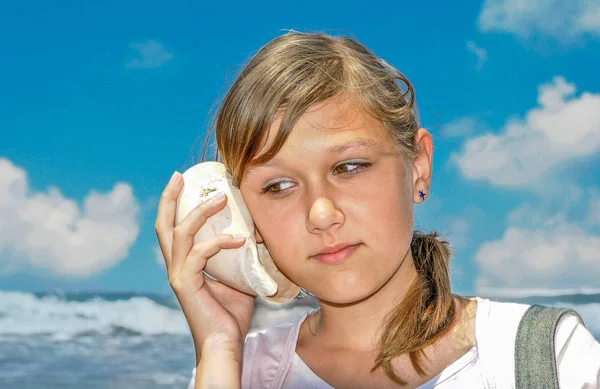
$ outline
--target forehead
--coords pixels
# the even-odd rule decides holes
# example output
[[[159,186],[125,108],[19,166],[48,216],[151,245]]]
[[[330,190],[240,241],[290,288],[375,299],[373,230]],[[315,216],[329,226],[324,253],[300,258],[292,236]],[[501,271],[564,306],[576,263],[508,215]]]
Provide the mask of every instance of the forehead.
[[[295,124],[278,154],[292,149],[299,150],[307,150],[319,148],[324,152],[340,152],[347,148],[349,144],[365,147],[374,150],[377,146],[383,150],[392,143],[392,139],[382,122],[369,114],[356,102],[356,98],[348,95],[340,95],[324,102],[318,103],[310,107]],[[278,112],[271,125],[266,143],[259,154],[269,149],[274,141],[283,117],[283,112]]]

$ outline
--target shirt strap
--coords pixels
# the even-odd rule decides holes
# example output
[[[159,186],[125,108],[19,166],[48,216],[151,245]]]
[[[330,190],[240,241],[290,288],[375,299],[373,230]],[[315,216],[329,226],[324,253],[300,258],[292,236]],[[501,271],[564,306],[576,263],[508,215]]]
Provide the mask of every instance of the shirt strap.
[[[576,316],[583,325],[583,321],[578,313],[572,309],[564,308],[546,307],[538,305],[532,305],[524,314],[519,324],[515,344],[515,377],[516,389],[535,388],[558,389],[559,385],[555,353],[555,334],[557,326],[561,318],[568,314]]]

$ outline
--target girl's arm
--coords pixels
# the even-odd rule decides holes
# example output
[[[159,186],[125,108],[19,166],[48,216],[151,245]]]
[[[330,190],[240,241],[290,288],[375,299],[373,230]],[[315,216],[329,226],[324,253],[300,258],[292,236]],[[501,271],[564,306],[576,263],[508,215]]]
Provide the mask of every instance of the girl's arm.
[[[197,358],[197,366],[188,389],[241,389],[242,348],[236,348],[224,347],[221,342],[207,340],[203,345],[201,357]]]

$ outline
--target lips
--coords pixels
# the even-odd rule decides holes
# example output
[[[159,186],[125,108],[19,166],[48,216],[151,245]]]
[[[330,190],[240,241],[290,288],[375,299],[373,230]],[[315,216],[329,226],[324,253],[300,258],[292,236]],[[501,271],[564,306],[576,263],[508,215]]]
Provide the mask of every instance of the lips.
[[[336,265],[345,261],[351,257],[358,248],[360,244],[353,245],[347,245],[343,246],[341,245],[329,247],[321,251],[329,251],[338,250],[331,253],[324,253],[313,256],[313,260],[314,259],[324,264],[331,265]],[[337,248],[340,247],[340,249]]]
[[[349,243],[340,243],[335,245],[326,247],[317,253],[315,256],[319,255],[328,254],[332,254],[341,251],[341,250],[347,248],[345,247],[353,246],[353,244]]]

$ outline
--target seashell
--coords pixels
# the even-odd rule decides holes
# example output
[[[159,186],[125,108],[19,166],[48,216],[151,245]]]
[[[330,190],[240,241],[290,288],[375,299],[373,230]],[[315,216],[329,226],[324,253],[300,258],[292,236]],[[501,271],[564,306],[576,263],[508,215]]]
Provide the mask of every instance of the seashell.
[[[246,236],[245,245],[236,249],[222,249],[208,260],[204,270],[207,275],[229,286],[252,295],[259,296],[272,303],[281,304],[288,302],[299,294],[301,288],[290,280],[278,269],[265,245],[261,243],[257,244],[254,232],[254,223],[240,191],[232,185],[232,178],[222,163],[210,161],[197,164],[182,173],[184,185],[178,198],[175,223],[179,224],[198,204],[214,196],[215,192],[222,191],[228,196],[227,205],[216,214],[210,217],[194,237],[194,243],[221,234],[241,234]]]

